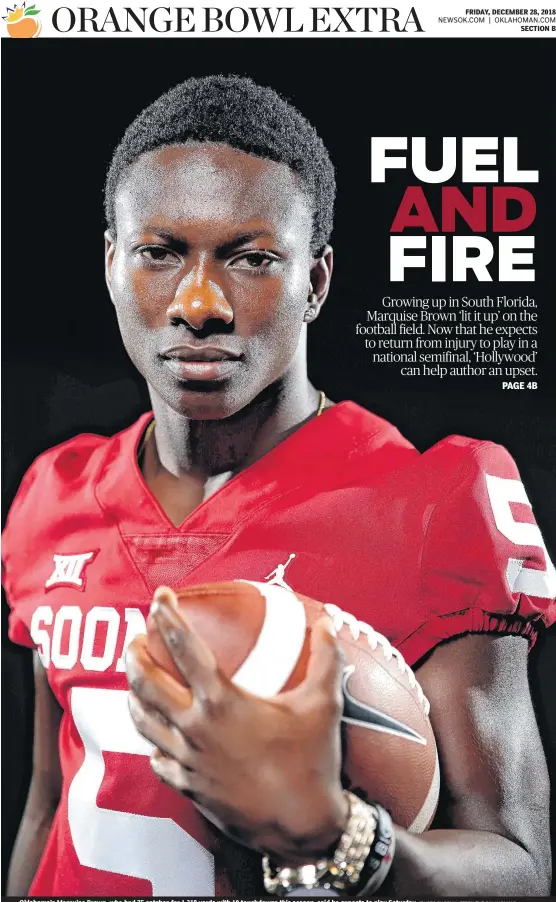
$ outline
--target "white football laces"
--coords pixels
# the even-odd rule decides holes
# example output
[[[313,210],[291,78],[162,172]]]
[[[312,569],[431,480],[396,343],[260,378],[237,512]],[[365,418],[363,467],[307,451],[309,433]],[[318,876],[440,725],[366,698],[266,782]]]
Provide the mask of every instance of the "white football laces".
[[[410,687],[416,689],[419,701],[426,715],[430,712],[430,704],[417,680],[413,671],[405,661],[401,653],[395,648],[390,643],[383,635],[377,632],[368,624],[358,620],[352,615],[344,611],[332,603],[325,603],[324,608],[331,618],[337,633],[345,626],[348,628],[353,639],[357,641],[361,634],[366,636],[369,645],[374,652],[379,645],[387,661],[394,658],[401,673],[407,676]]]

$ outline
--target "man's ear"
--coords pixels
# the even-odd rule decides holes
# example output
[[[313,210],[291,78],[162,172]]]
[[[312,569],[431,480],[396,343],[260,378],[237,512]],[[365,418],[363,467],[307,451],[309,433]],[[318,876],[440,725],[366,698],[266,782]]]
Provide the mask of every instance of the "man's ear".
[[[116,244],[109,230],[106,230],[104,234],[105,242],[105,278],[110,297],[113,304],[114,304],[114,299],[111,282],[111,273]]]
[[[311,313],[310,319],[315,320],[328,295],[333,268],[333,248],[327,244],[319,257],[315,258],[311,266],[310,275],[309,296],[308,300]]]

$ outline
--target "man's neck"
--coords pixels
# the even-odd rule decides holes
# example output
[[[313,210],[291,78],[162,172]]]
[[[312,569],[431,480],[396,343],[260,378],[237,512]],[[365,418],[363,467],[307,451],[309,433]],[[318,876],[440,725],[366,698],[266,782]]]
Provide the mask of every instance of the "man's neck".
[[[249,405],[231,417],[219,420],[192,420],[180,415],[163,403],[153,392],[151,398],[156,424],[156,442],[149,442],[145,457],[145,468],[151,472],[165,470],[176,478],[191,476],[204,480],[224,481],[256,461],[317,413],[320,395],[306,379],[301,383],[297,380],[293,391],[285,384],[272,386],[260,395]]]

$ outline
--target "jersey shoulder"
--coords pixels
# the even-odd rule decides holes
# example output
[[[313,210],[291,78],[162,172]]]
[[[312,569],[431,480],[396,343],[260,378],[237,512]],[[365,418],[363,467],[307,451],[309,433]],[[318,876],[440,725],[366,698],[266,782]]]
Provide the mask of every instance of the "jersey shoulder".
[[[443,477],[457,479],[463,474],[477,474],[490,465],[498,469],[502,468],[508,473],[515,474],[519,477],[517,466],[508,450],[501,445],[490,441],[482,440],[454,434],[443,439],[427,450],[421,456],[422,464],[426,467],[432,467]]]
[[[92,488],[101,469],[103,461],[112,439],[94,434],[81,434],[42,453],[31,465],[23,478],[8,515],[3,541],[10,543],[11,537],[23,527],[26,535],[34,532],[44,518],[54,516],[58,508],[70,494],[74,502],[80,503],[88,487]]]
[[[106,448],[110,439],[99,435],[91,434],[81,434],[47,450],[37,457],[25,474],[10,510],[9,519],[20,509],[28,505],[30,498],[33,503],[39,497],[60,492],[64,486],[80,489],[85,481],[91,481],[92,474],[89,464],[99,457]]]
[[[30,568],[43,547],[57,531],[57,524],[63,523],[67,530],[70,520],[75,530],[86,528],[86,524],[100,512],[95,496],[95,487],[114,446],[119,448],[118,465],[124,469],[126,462],[121,452],[123,445],[132,445],[141,432],[148,415],[144,415],[136,424],[113,437],[105,437],[93,434],[81,434],[44,452],[33,463],[25,474],[9,512],[2,538],[2,579],[10,605],[14,608],[25,582],[22,577]]]
[[[457,518],[466,520],[469,528],[480,520],[496,525],[500,520],[497,498],[500,494],[506,494],[510,500],[520,498],[530,512],[524,515],[526,520],[534,521],[530,503],[527,497],[516,462],[506,448],[497,443],[469,438],[458,435],[451,435],[441,441],[421,455],[420,465],[424,478],[430,481],[432,473],[435,486],[435,517],[441,518],[445,510],[455,519],[458,507],[460,511]]]
[[[151,414],[144,414],[131,426],[110,437],[89,433],[83,433],[47,450],[37,457],[24,476],[10,510],[7,520],[7,528],[11,527],[12,523],[29,514],[40,521],[42,515],[52,515],[52,506],[63,504],[69,497],[73,506],[87,497],[87,489],[92,491],[106,464],[119,469],[124,474],[129,468],[129,459]]]

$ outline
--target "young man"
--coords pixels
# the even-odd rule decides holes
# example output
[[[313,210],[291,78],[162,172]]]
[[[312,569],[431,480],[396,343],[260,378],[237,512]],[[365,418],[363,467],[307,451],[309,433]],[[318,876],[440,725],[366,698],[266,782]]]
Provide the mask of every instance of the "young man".
[[[273,92],[244,79],[215,77],[187,81],[156,101],[130,126],[114,156],[107,180],[106,277],[127,351],[149,386],[153,411],[113,439],[85,434],[42,455],[27,473],[10,514],[4,544],[12,638],[37,649],[34,776],[12,863],[9,892],[14,895],[164,895],[261,894],[261,853],[278,869],[330,857],[351,821],[340,779],[341,660],[326,622],[315,628],[309,676],[299,691],[268,702],[243,693],[221,677],[210,652],[175,612],[169,592],[157,593],[155,619],[194,695],[154,666],[140,638],[156,587],[229,579],[265,579],[274,574],[296,591],[339,606],[376,627],[403,653],[429,699],[441,764],[442,800],[434,829],[419,837],[395,826],[396,850],[381,893],[449,895],[544,895],[549,888],[548,793],[546,770],[528,689],[526,651],[540,624],[553,620],[554,572],[511,457],[497,445],[454,437],[421,456],[392,426],[347,401],[334,406],[308,382],[306,370],[306,329],[326,300],[332,269],[330,238],[335,187],[333,168],[321,140],[302,116]],[[354,893],[379,889],[373,880],[352,887]],[[380,810],[366,804],[366,817]]]

